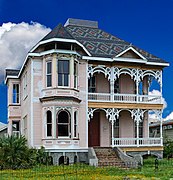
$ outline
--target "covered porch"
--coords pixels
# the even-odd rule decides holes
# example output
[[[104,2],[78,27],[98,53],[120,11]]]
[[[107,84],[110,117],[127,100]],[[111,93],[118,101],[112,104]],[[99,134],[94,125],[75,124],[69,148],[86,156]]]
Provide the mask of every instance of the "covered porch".
[[[107,108],[89,108],[88,111],[88,146],[91,147],[97,146],[104,147],[135,147],[133,148],[140,147],[159,147],[163,146],[162,129],[162,125],[161,110],[154,110],[154,111],[158,116],[160,120],[160,137],[154,138],[149,136],[149,132],[148,111],[150,110],[138,109],[127,109]]]

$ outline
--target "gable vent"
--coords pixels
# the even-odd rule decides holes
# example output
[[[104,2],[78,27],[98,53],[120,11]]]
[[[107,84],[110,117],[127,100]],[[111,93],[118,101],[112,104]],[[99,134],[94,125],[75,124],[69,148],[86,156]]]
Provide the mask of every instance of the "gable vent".
[[[98,28],[98,22],[96,21],[85,20],[77,19],[69,18],[66,22],[64,26],[65,27],[69,25],[78,26],[89,27],[94,28]]]

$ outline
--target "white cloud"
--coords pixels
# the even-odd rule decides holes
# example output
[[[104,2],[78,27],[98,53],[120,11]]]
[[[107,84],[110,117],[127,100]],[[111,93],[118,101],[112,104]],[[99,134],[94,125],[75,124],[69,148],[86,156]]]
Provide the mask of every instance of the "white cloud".
[[[168,120],[172,120],[173,118],[173,112],[171,112],[167,117],[163,119],[164,121]]]
[[[159,120],[159,116],[158,118],[157,114],[155,114],[155,113],[151,111],[149,114],[150,123],[151,122],[155,122]],[[151,95],[155,96],[154,95],[160,96],[161,94],[162,93],[158,90],[153,89],[150,93],[149,91],[149,95],[153,96]],[[162,100],[163,105],[163,109],[165,109],[167,107],[167,103],[165,99],[165,98],[162,97],[161,102]],[[157,100],[156,101],[157,103]]]
[[[2,76],[5,72],[4,70],[7,68],[20,68],[29,50],[41,39],[49,32],[50,32],[50,28],[46,28],[46,27],[38,23],[33,22],[29,23],[31,24],[23,22],[17,24],[9,22],[7,23],[3,23],[0,27],[0,76]]]
[[[151,95],[155,96],[154,95],[160,96],[161,94],[162,93],[158,90],[153,89],[150,93],[149,91],[149,95],[153,96]],[[161,102],[162,100],[163,105],[163,109],[165,109],[167,107],[167,103],[165,99],[165,98],[162,97]]]

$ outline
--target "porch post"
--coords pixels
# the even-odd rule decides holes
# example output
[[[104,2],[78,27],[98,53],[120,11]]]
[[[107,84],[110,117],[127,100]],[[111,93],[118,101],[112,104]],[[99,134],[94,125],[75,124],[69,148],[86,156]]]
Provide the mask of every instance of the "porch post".
[[[110,82],[110,98],[112,103],[114,100],[114,84],[115,82],[113,74],[114,74],[114,67],[111,67],[111,71]]]
[[[136,124],[137,129],[136,127],[137,132],[137,147],[139,147],[139,119],[137,119]]]
[[[163,145],[163,135],[162,122],[162,110],[161,110],[159,118],[160,120],[160,133],[161,145]]]
[[[111,122],[112,127],[111,140],[112,144],[111,145],[113,148],[116,144],[116,142],[114,142],[114,124],[117,118],[119,118],[119,110],[115,108],[110,108],[106,109],[105,113],[106,111],[106,116],[109,120],[109,122]]]
[[[112,141],[112,147],[114,147],[114,120],[111,121],[112,125],[112,139],[111,137]]]

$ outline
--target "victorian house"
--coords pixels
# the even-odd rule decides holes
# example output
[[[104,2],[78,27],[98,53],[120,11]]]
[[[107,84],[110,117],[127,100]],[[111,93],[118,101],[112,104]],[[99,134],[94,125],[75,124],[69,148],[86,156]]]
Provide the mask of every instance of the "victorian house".
[[[26,58],[20,70],[6,69],[6,81],[8,88],[8,134],[21,134],[26,136],[29,146],[37,148],[44,146],[53,158],[54,164],[58,164],[62,156],[68,157],[70,162],[77,160],[84,162],[89,162],[90,156],[90,149],[94,153],[93,147],[105,147],[120,148],[122,152],[127,155],[146,154],[154,154],[162,158],[163,147],[162,134],[162,114],[163,104],[161,95],[149,95],[151,82],[155,80],[158,84],[162,95],[162,74],[163,68],[170,64],[157,57],[145,51],[98,28],[98,23],[95,21],[72,19],[68,19],[64,26],[60,24],[56,27],[31,49]],[[160,137],[150,137],[149,128],[149,112],[155,112],[159,118],[160,128]]]

